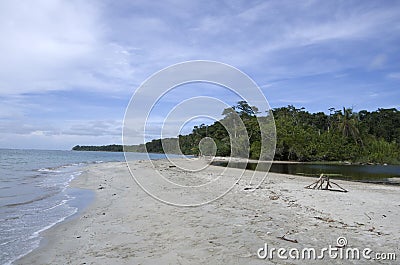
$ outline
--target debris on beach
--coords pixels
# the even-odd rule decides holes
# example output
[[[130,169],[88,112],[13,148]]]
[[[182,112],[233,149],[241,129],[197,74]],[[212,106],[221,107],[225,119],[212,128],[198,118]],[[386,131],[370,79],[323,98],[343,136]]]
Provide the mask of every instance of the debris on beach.
[[[348,192],[348,191],[336,183],[332,181],[330,181],[329,176],[322,174],[321,174],[319,178],[316,181],[309,185],[305,186],[305,188],[312,189],[317,189],[335,191],[344,192]],[[337,186],[340,189],[334,189],[332,186],[332,184]]]
[[[279,199],[279,196],[277,195],[270,195],[269,198],[271,200],[275,200]]]
[[[334,220],[328,217],[324,217],[316,216],[313,218],[327,222],[336,222]]]
[[[279,239],[280,239],[294,243],[298,243],[298,240],[294,239],[292,239],[286,238],[286,234],[280,237],[276,237]]]

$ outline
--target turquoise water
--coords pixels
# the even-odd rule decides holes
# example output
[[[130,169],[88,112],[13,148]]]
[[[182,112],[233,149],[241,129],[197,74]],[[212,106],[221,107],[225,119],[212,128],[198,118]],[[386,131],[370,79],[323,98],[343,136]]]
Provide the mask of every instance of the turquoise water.
[[[68,188],[69,182],[81,173],[84,166],[89,164],[96,163],[125,161],[123,153],[103,152],[57,151],[33,150],[16,150],[0,149],[0,264],[8,264],[31,251],[39,245],[41,232],[73,215],[80,209],[89,203],[93,195],[90,191]],[[134,160],[147,159],[147,154],[130,153],[129,157]],[[150,154],[150,159],[160,159],[166,157],[161,154]]]

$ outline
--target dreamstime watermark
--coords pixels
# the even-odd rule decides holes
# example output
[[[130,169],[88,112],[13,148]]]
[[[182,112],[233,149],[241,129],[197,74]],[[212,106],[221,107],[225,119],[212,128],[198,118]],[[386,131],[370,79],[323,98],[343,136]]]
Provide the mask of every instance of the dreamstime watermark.
[[[289,260],[287,259],[300,260],[318,260],[329,259],[352,260],[359,260],[363,259],[368,260],[388,260],[392,261],[396,260],[396,253],[392,252],[375,252],[370,248],[364,248],[362,249],[354,247],[347,247],[348,243],[346,237],[338,237],[335,246],[329,245],[320,249],[312,248],[304,248],[300,249],[296,248],[279,248],[269,247],[266,242],[263,247],[258,249],[257,256],[260,259],[266,259],[271,260],[276,259]]]
[[[198,142],[197,149],[202,153],[206,152],[210,159],[205,166],[200,163],[190,163],[186,160],[175,160],[170,154],[183,154],[178,138],[172,139],[165,139],[164,135],[177,137],[182,134],[182,128],[195,120],[207,119],[222,125],[229,137],[223,141],[229,142],[230,150],[230,156],[227,161],[229,167],[233,157],[249,158],[250,152],[250,138],[242,116],[236,110],[228,111],[222,120],[221,116],[223,111],[232,107],[232,103],[228,99],[234,96],[238,101],[246,102],[249,107],[257,106],[253,113],[259,111],[263,114],[254,117],[253,121],[257,121],[260,132],[258,143],[259,149],[259,159],[272,162],[275,152],[276,134],[275,125],[271,109],[267,100],[260,88],[250,77],[235,67],[223,63],[211,61],[189,61],[170,66],[155,73],[141,84],[135,91],[126,109],[123,126],[123,142],[125,158],[132,177],[139,186],[149,195],[155,199],[168,204],[178,206],[197,206],[206,204],[220,198],[230,191],[243,176],[245,168],[233,175],[226,176],[224,168],[216,177],[204,183],[181,183],[179,178],[168,173],[154,165],[152,174],[135,174],[135,161],[130,158],[132,154],[128,148],[140,142],[144,143],[155,138],[161,138],[162,148],[173,168],[188,172],[198,172],[204,170],[213,160],[222,144],[206,134]],[[266,162],[263,166],[264,173],[254,173],[248,183],[250,187],[254,190],[263,182],[267,175],[270,164]],[[185,97],[189,90],[183,87],[197,86],[198,90]],[[160,126],[154,126],[154,116],[159,122]],[[180,98],[171,104],[170,96],[175,98]],[[204,93],[203,88],[208,86],[209,93]],[[153,162],[148,155],[148,161]]]

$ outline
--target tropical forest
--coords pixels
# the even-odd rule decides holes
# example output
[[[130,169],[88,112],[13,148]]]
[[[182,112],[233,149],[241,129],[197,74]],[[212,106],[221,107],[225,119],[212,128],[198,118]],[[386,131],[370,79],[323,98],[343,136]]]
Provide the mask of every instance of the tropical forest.
[[[263,144],[262,136],[266,129],[271,138],[276,135],[276,143],[274,160],[291,161],[346,161],[354,163],[400,164],[400,111],[395,108],[385,109],[381,108],[372,112],[365,110],[356,112],[351,108],[343,108],[339,109],[329,108],[329,115],[323,112],[311,113],[303,108],[297,108],[292,105],[273,109],[264,113],[255,106],[250,106],[246,101],[239,101],[235,106],[222,110],[223,118],[210,125],[201,124],[193,128],[192,132],[186,135],[179,135],[178,138],[155,139],[145,144],[125,147],[125,151],[163,153],[168,142],[173,143],[178,141],[180,150],[187,155],[200,155],[199,144],[202,139],[207,137],[212,138],[215,144],[217,156],[230,156],[235,148],[232,144],[232,134],[227,131],[225,125],[239,118],[245,127],[249,149],[248,156],[253,159],[259,159],[262,152]],[[81,146],[77,145],[72,150],[89,151],[122,151],[123,147],[119,145],[99,146]],[[272,126],[263,127],[263,124],[275,122],[276,132],[271,131]]]

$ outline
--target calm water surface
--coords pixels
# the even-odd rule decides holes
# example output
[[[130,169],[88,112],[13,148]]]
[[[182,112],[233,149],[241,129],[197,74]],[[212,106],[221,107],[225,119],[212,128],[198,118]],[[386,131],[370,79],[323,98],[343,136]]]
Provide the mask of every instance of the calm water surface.
[[[391,181],[392,178],[400,178],[400,165],[344,165],[301,163],[280,163],[277,161],[270,166],[270,172],[305,176],[316,177],[323,173],[329,175],[331,178],[340,179],[351,181],[355,181],[385,184],[400,184],[397,182]],[[246,163],[237,162],[235,163],[231,163],[231,166],[241,168],[245,167],[251,170],[255,170],[257,166],[257,163]],[[260,163],[258,170],[268,170],[269,165]],[[227,162],[217,162],[213,165],[223,166],[227,166]]]

